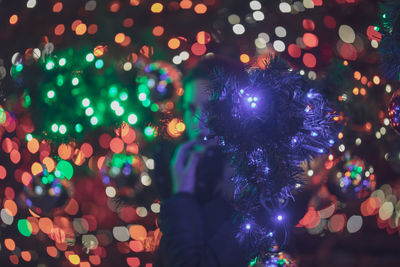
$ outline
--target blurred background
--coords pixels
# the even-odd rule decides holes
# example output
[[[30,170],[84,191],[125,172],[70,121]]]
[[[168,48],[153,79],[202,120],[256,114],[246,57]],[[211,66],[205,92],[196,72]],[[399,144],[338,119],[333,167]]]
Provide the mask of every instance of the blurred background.
[[[0,201],[0,261],[3,266],[150,266],[161,236],[157,221],[161,201],[170,196],[169,162],[176,146],[186,140],[181,104],[183,94],[182,77],[202,59],[216,55],[240,62],[251,68],[263,68],[267,54],[272,52],[287,60],[291,67],[316,85],[338,113],[338,121],[344,126],[329,154],[322,156],[303,166],[306,183],[294,197],[306,209],[294,212],[290,240],[280,257],[282,266],[400,266],[400,239],[399,234],[400,198],[400,149],[399,124],[393,120],[393,112],[398,110],[398,77],[388,81],[382,74],[381,40],[396,30],[379,1],[367,0],[181,0],[177,1],[111,0],[80,0],[70,1],[48,0],[0,0]]]

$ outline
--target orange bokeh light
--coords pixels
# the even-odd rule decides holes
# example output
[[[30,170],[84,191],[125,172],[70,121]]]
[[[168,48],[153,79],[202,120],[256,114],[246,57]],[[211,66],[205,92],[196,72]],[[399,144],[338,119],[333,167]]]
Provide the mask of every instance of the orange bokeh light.
[[[14,250],[16,246],[14,240],[10,238],[8,238],[4,240],[4,244],[7,249],[11,251],[13,251]]]
[[[126,37],[124,33],[120,33],[116,34],[114,39],[116,43],[121,44],[123,41],[124,43],[125,37]]]
[[[39,163],[38,162],[34,162],[31,167],[31,172],[34,176],[39,174],[43,172],[43,166]]]
[[[28,251],[22,251],[21,254],[22,259],[24,259],[24,261],[29,262],[31,259],[31,253]]]
[[[35,154],[39,149],[39,143],[37,139],[36,138],[33,138],[27,143],[27,147],[30,153]]]
[[[15,216],[17,214],[18,208],[16,204],[13,200],[9,199],[7,199],[4,203],[4,208],[9,215],[11,216]]]
[[[7,172],[4,166],[0,165],[0,179],[5,179],[5,178],[7,174]]]
[[[316,58],[313,54],[309,53],[305,53],[303,56],[303,61],[304,65],[310,68],[314,68],[316,65]]]
[[[75,30],[76,35],[84,35],[86,33],[87,29],[87,28],[86,24],[81,23],[81,24],[78,25]]]
[[[9,20],[9,23],[12,25],[16,24],[18,21],[18,16],[14,14],[14,15],[11,16]]]
[[[20,160],[21,159],[21,155],[19,151],[15,149],[11,151],[10,156],[10,160],[15,164],[17,164]]]
[[[123,26],[128,28],[133,26],[134,24],[134,20],[131,18],[126,18],[125,20],[124,18],[123,25]]]
[[[160,3],[154,3],[153,5],[152,3],[151,10],[154,13],[161,13],[163,9],[163,5]]]
[[[44,217],[43,217],[39,219],[39,227],[41,231],[47,234],[50,234],[53,227],[53,223],[51,219]]]
[[[111,12],[115,13],[119,11],[120,7],[120,4],[117,2],[113,2],[112,4],[111,2],[110,8],[109,8]]]
[[[211,36],[208,32],[202,31],[201,31],[197,33],[196,38],[198,43],[203,44],[208,44],[211,40]]]
[[[45,166],[48,172],[52,172],[53,171],[55,167],[55,163],[53,159],[49,157],[44,157],[42,161],[42,162]]]
[[[27,172],[23,172],[21,178],[22,183],[26,186],[30,186],[29,185],[31,182],[32,178],[31,174],[30,174]]]
[[[81,150],[86,158],[92,157],[90,156],[93,154],[93,150],[92,146],[88,143],[84,143],[83,145],[82,143]]]
[[[46,250],[49,256],[54,258],[58,255],[58,251],[56,247],[52,246],[48,246],[47,248],[46,246]]]
[[[115,153],[119,153],[123,151],[124,147],[124,143],[120,138],[116,137],[112,139],[111,138],[110,145],[110,149]]]
[[[373,82],[375,85],[379,85],[380,83],[380,77],[376,75],[373,77]]]
[[[201,56],[201,55],[205,54],[207,49],[206,46],[197,42],[195,43],[191,46],[191,50],[193,54],[197,56]]]
[[[97,24],[91,24],[90,26],[89,24],[88,30],[88,34],[94,35],[92,34],[94,34],[98,31],[98,27]]]
[[[58,13],[62,11],[63,7],[63,6],[62,2],[56,2],[53,6],[52,10],[54,13]]]
[[[250,61],[250,57],[246,54],[241,54],[240,57],[240,61],[243,63],[248,63]]]
[[[60,24],[56,26],[54,30],[55,35],[59,35],[58,36],[63,34],[65,31],[65,26],[62,24]]]
[[[180,40],[177,38],[171,38],[168,42],[168,47],[172,49],[177,49],[180,45]]]
[[[191,2],[193,1],[187,0],[182,0],[179,5],[181,5],[179,6],[183,9],[189,9],[191,8],[193,3]]]
[[[99,45],[95,47],[93,52],[96,57],[100,57],[100,56],[104,55],[104,53],[106,50],[106,46]]]
[[[61,144],[58,148],[58,154],[63,160],[67,160],[71,158],[73,154],[73,150],[72,146],[71,146],[67,144]]]
[[[207,10],[207,6],[202,3],[198,3],[200,4],[195,5],[194,9],[195,13],[200,14],[205,14]]]
[[[314,48],[312,47],[317,47],[319,42],[318,38],[315,34],[309,33],[305,33],[303,36],[303,41],[306,46],[309,47]]]
[[[161,36],[164,32],[164,28],[161,26],[156,26],[154,27],[152,32],[154,36]]]

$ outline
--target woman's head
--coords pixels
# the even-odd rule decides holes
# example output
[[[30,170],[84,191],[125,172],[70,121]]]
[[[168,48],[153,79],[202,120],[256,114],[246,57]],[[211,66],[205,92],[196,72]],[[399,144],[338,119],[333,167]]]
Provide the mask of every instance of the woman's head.
[[[182,107],[183,109],[183,118],[187,128],[187,135],[190,140],[196,139],[200,136],[207,134],[207,131],[204,120],[201,116],[209,99],[208,94],[208,90],[212,85],[214,77],[216,71],[221,71],[240,76],[244,71],[244,66],[240,62],[229,59],[216,56],[202,60],[192,69],[188,72],[183,81],[184,88],[183,103]]]

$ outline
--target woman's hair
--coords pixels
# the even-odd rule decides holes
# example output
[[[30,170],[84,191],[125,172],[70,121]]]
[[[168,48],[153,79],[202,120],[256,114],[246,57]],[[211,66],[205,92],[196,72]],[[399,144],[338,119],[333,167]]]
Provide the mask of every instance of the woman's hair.
[[[187,85],[190,81],[198,79],[204,79],[213,80],[216,71],[221,71],[235,75],[242,75],[245,71],[245,66],[239,61],[234,60],[220,56],[211,56],[213,57],[208,57],[199,61],[197,65],[188,72],[185,76],[183,80],[183,86]]]

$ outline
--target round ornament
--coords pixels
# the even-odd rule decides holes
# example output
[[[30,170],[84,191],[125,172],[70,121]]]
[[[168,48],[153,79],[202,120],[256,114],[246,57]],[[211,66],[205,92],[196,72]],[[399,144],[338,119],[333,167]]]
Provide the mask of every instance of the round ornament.
[[[391,126],[397,134],[400,134],[400,90],[397,90],[393,95],[389,103],[388,112],[390,123]]]
[[[358,157],[352,156],[347,152],[337,163],[335,167],[334,166],[329,174],[330,187],[334,189],[332,191],[341,198],[348,199],[361,199],[369,196],[376,186],[376,178],[374,172],[374,168],[371,166],[366,164],[365,161]]]

